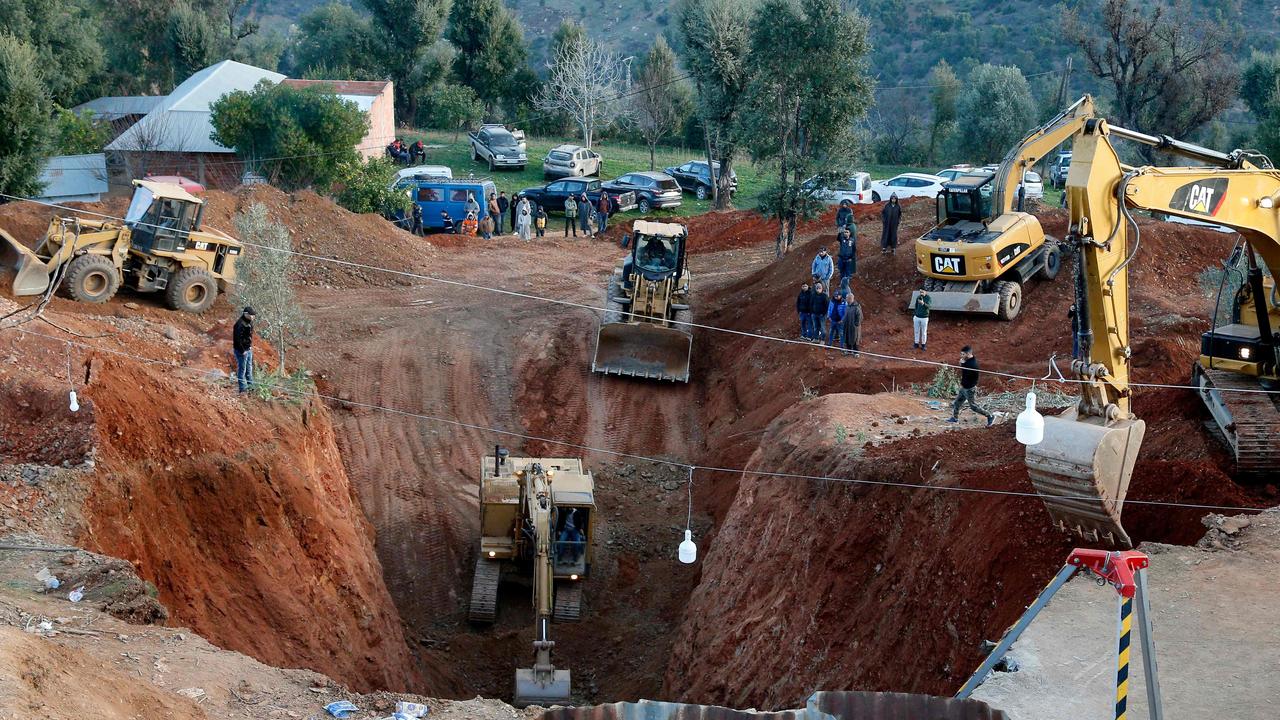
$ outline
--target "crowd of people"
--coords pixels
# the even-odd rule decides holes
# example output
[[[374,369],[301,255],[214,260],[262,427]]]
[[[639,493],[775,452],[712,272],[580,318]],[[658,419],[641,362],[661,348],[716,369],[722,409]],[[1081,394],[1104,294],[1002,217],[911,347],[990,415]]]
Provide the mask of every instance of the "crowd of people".
[[[426,147],[420,139],[411,145],[406,145],[400,138],[396,138],[386,146],[387,156],[399,164],[410,165],[416,162],[426,162]]]
[[[519,237],[523,240],[545,236],[548,222],[548,209],[520,192],[509,198],[504,190],[487,198],[485,208],[487,212],[481,213],[481,207],[472,193],[468,193],[461,221],[457,221],[446,210],[442,210],[439,224],[442,233],[480,236],[486,239],[509,234]],[[564,237],[576,237],[593,238],[607,230],[609,216],[616,210],[613,198],[603,191],[594,203],[585,193],[564,199]],[[408,220],[408,230],[421,237],[425,232],[421,205],[414,202]]]

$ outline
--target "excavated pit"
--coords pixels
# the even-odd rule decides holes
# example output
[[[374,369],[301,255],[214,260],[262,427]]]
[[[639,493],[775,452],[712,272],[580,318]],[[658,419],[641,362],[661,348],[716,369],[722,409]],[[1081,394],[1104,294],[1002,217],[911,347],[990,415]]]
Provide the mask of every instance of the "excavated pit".
[[[357,688],[408,688],[439,697],[510,696],[513,670],[531,657],[532,616],[527,585],[507,584],[494,627],[474,628],[465,619],[478,524],[477,459],[500,443],[517,453],[582,456],[596,475],[602,523],[581,622],[553,627],[557,659],[572,669],[578,703],[654,699],[766,708],[797,707],[813,689],[952,693],[979,659],[979,641],[997,636],[1053,574],[1070,549],[1036,499],[771,478],[752,471],[1029,492],[1012,425],[941,431],[942,411],[920,396],[935,368],[696,330],[691,384],[673,385],[594,376],[587,370],[598,317],[590,311],[368,271],[354,273],[311,259],[302,264],[302,299],[317,328],[297,353],[331,402],[290,409],[246,410],[221,388],[175,391],[162,370],[99,358],[86,415],[62,420],[59,383],[0,363],[0,399],[23,398],[30,406],[3,418],[5,463],[83,463],[91,435],[103,458],[90,474],[84,535],[95,549],[129,559],[157,587],[177,622],[270,663],[315,668]],[[291,195],[260,187],[237,194],[211,193],[209,224],[229,230],[234,210],[263,201],[304,251],[597,306],[621,250],[609,241],[416,239],[369,216],[355,216],[308,192]],[[790,338],[796,334],[793,300],[818,244],[834,242],[830,217],[802,226],[798,248],[774,261],[774,225],[744,211],[690,220],[697,322]],[[1230,239],[1207,230],[1148,223],[1134,268],[1135,367],[1143,382],[1184,382],[1209,310],[1195,276],[1226,253]],[[1150,425],[1130,498],[1235,505],[1275,504],[1275,488],[1241,488],[1224,471],[1227,455],[1203,427],[1205,415],[1188,391],[1139,391],[1134,408]],[[974,344],[985,366],[1040,377],[1050,352],[1069,353],[1068,282],[1029,286],[1026,313],[1015,322],[940,316],[932,322],[929,359],[950,361],[960,345]],[[931,204],[907,205],[898,256],[879,255],[876,207],[861,212],[859,273],[852,284],[865,309],[864,350],[910,357],[910,323],[901,306],[916,283],[909,243],[932,220]],[[179,325],[181,340],[124,345],[201,367],[225,368],[228,306],[198,320],[166,312],[151,298],[124,296],[100,308],[55,301],[53,310],[96,329],[162,334],[163,324]],[[1124,519],[1134,539],[1191,543],[1202,534],[1200,512],[1130,505]],[[687,472],[670,465],[549,442],[749,471],[744,475],[698,471],[692,515],[701,560],[690,568],[674,559],[688,510]],[[13,356],[55,367],[56,342],[33,349],[0,336]],[[29,208],[4,206],[27,227],[42,225]],[[983,380],[986,393],[1025,391],[1025,386]],[[1043,215],[1049,235],[1064,222],[1060,211]]]

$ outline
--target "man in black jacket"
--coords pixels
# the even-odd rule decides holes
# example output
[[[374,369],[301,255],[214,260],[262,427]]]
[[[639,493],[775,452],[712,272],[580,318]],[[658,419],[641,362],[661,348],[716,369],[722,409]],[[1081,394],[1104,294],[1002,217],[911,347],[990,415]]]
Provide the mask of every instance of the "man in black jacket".
[[[976,387],[979,377],[979,366],[970,346],[966,345],[961,349],[961,375],[960,388],[953,404],[953,413],[947,422],[958,423],[958,414],[963,404],[967,403],[974,412],[987,418],[986,427],[992,427],[996,416],[976,403]]]
[[[838,271],[842,281],[856,274],[856,237],[847,229],[840,229],[838,236]]]
[[[239,392],[244,393],[253,383],[253,366],[252,349],[253,325],[256,315],[252,307],[247,306],[243,309],[242,314],[233,327],[233,350],[236,362],[236,376]]]
[[[810,317],[810,308],[812,292],[808,283],[803,283],[796,300],[796,311],[799,317],[802,339],[809,339],[811,334],[810,329],[811,322]]]
[[[504,190],[498,196],[497,202],[499,213],[495,218],[496,226],[496,234],[503,235],[504,220],[511,204]]]
[[[811,340],[821,341],[825,336],[824,324],[829,308],[829,299],[821,282],[816,282],[813,286],[810,305],[811,323]]]

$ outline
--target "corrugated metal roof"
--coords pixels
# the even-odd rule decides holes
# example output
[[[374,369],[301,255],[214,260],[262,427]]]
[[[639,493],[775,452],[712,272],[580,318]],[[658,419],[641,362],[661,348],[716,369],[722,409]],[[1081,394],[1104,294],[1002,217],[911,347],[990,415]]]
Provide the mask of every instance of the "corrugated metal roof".
[[[283,81],[283,84],[295,87],[304,87],[316,85],[326,86],[334,93],[345,96],[379,96],[391,82],[386,80],[378,81],[321,80],[301,79],[290,78]]]
[[[643,700],[635,703],[618,703],[588,707],[554,708],[543,713],[539,720],[1008,720],[1006,714],[980,701],[898,693],[856,692],[818,692],[810,697],[804,709],[768,712],[740,711],[722,707],[660,702]]]
[[[105,155],[99,153],[85,155],[57,156],[50,159],[41,175],[41,181],[45,183],[42,192],[35,197],[45,199],[74,199],[88,201],[96,201],[100,199],[101,194],[108,191],[108,178]]]
[[[250,90],[263,78],[277,83],[286,77],[281,74],[230,60],[225,60],[195,73],[177,87],[152,111],[108,145],[107,150],[120,151],[229,153],[233,151],[210,140],[212,130],[209,105],[224,95],[235,90]]]
[[[145,115],[155,109],[165,98],[164,96],[111,96],[99,98],[76,106],[72,110],[78,113],[90,111],[102,119],[111,120],[132,115]]]

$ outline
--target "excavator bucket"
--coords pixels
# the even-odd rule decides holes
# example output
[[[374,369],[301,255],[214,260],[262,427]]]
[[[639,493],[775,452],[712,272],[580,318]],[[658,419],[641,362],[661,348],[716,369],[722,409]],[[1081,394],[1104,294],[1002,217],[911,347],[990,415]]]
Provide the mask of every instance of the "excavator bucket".
[[[1137,454],[1145,432],[1145,421],[1134,418],[1103,425],[1100,420],[1077,420],[1077,410],[1073,408],[1061,415],[1044,418],[1044,435],[1041,443],[1027,447],[1026,462],[1032,484],[1041,496],[1055,525],[1088,541],[1126,549],[1132,546],[1131,540],[1121,525],[1120,517]]]
[[[569,701],[571,686],[570,671],[565,669],[518,668],[515,674],[515,694],[512,703],[519,708],[533,705],[548,706],[558,704],[565,704]]]
[[[31,250],[4,231],[0,229],[0,273],[4,273],[11,281],[12,291],[15,296],[34,295],[46,292],[50,281],[50,268]]]
[[[592,368],[595,372],[683,382],[688,382],[692,336],[682,330],[644,322],[633,323],[616,322],[603,324],[599,331]]]

